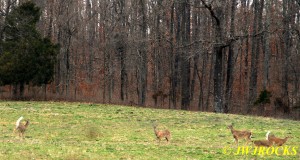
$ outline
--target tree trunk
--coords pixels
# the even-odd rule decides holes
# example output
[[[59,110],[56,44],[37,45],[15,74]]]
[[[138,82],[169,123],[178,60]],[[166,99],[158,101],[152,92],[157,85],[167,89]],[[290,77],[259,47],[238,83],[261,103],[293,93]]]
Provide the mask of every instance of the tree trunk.
[[[158,97],[154,94],[156,94],[159,92],[163,92],[164,90],[163,86],[162,88],[163,75],[162,56],[161,47],[160,47],[162,42],[161,39],[161,35],[160,26],[162,19],[161,13],[160,12],[162,9],[162,1],[158,1],[157,4],[157,6],[155,6],[155,11],[154,24],[153,28],[155,28],[154,34],[155,33],[154,37],[155,39],[153,53],[154,68],[153,73],[153,83],[154,97],[155,106],[157,106],[157,101]],[[162,106],[164,105],[162,104],[161,104]]]
[[[219,113],[223,113],[224,112],[223,101],[223,77],[222,79],[223,73],[223,53],[224,47],[220,45],[222,43],[223,39],[222,27],[224,22],[223,21],[223,11],[222,7],[224,6],[224,1],[219,1],[217,6],[215,10],[215,18],[213,19],[213,23],[215,34],[215,39],[216,43],[214,46],[215,59],[214,68],[214,108],[215,112]]]
[[[249,95],[248,108],[247,112],[250,112],[252,106],[257,96],[257,65],[259,49],[258,44],[258,38],[256,37],[252,37],[252,44],[251,63],[251,72],[249,86]],[[254,3],[254,11],[253,30],[253,35],[256,35],[258,29],[257,29],[259,13],[259,0],[254,0],[253,5]]]
[[[199,59],[202,49],[201,50],[198,46],[194,48],[195,49],[190,51],[193,53],[193,69],[191,83],[191,90],[190,99],[192,100],[194,99],[195,87],[197,77],[198,73],[198,67]],[[198,38],[199,40],[200,26],[200,18],[199,9],[195,8],[193,10],[193,16],[192,14],[193,20],[193,25],[192,27],[193,29],[192,33],[193,41],[197,41]],[[195,3],[198,4],[201,2],[198,0],[196,0]],[[202,46],[201,44],[200,46]],[[199,109],[199,106],[198,107]]]
[[[223,77],[222,79],[223,73],[223,58],[224,48],[225,46],[223,45],[224,41],[223,31],[222,26],[224,26],[224,12],[223,8],[225,5],[226,1],[218,0],[215,2],[215,6],[213,8],[210,3],[209,5],[203,0],[200,1],[204,4],[204,6],[210,13],[211,19],[212,17],[212,25],[215,36],[214,35],[213,53],[215,54],[214,71],[214,111],[218,113],[223,113],[224,111],[223,103],[224,99],[223,94]]]
[[[118,0],[115,4],[115,13],[117,16],[117,27],[120,28],[118,32],[117,32],[115,36],[116,46],[115,45],[117,54],[118,58],[119,56],[120,66],[120,79],[121,83],[120,88],[120,97],[122,101],[126,100],[127,99],[126,95],[127,89],[127,80],[126,61],[127,56],[126,51],[127,53],[127,47],[126,43],[127,39],[126,32],[126,19],[125,4],[125,0]]]
[[[49,21],[47,33],[47,37],[52,40],[53,25],[53,21],[54,17],[53,12],[54,14],[53,10],[54,6],[53,0],[48,0],[49,8],[49,16],[48,14]]]
[[[226,101],[225,99],[224,112],[227,113],[228,113],[231,105],[232,92],[233,78],[233,73],[234,67],[233,60],[234,52],[233,50],[234,46],[233,42],[231,43],[230,43],[228,52],[227,69],[226,86],[225,95]],[[231,0],[231,14],[230,31],[230,37],[234,37],[235,35],[234,30],[235,32],[235,16],[236,4],[236,0]]]
[[[170,71],[170,82],[169,99],[169,108],[172,109],[176,108],[176,86],[177,82],[176,81],[175,66],[175,58],[177,53],[174,50],[174,42],[173,44],[174,38],[174,25],[175,27],[174,20],[174,14],[175,8],[174,10],[175,5],[174,1],[171,6],[170,13],[171,11],[170,20],[170,27],[169,25],[170,31],[170,53],[169,51],[170,59],[170,67],[169,65]]]
[[[288,77],[289,73],[288,69],[290,53],[291,42],[289,25],[289,21],[290,17],[289,13],[290,1],[288,0],[283,0],[283,52],[284,50],[283,54],[282,73],[283,73],[282,78],[282,97],[285,103],[288,105],[288,98],[289,94],[288,89]]]
[[[178,50],[174,50],[172,57],[171,76],[171,91],[172,103],[173,109],[177,108],[177,107],[178,87],[180,83],[180,80],[178,76],[179,74],[179,68],[180,60]],[[177,48],[179,45],[180,37],[181,27],[180,29],[181,20],[179,16],[177,16],[181,13],[178,12],[180,11],[178,2],[176,0],[172,6],[172,16],[177,15],[176,18],[177,18],[177,23],[175,27],[175,22],[173,20],[174,18],[171,19],[171,25],[174,25],[174,28],[176,28],[175,39]],[[171,33],[175,32],[174,31],[173,27],[171,27]],[[173,38],[170,39],[173,40]],[[176,10],[176,14],[175,12]],[[172,47],[173,49],[173,46]]]
[[[214,66],[214,108],[215,112],[219,113],[223,113],[224,112],[223,107],[223,87],[222,72],[223,60],[222,62],[223,56],[223,51],[222,53],[223,48],[218,46],[214,48],[214,51],[216,56]]]
[[[271,9],[270,4],[270,0],[266,0],[266,11],[265,24],[265,28],[266,32],[264,34],[264,63],[263,85],[263,90],[267,90],[267,88],[269,81],[269,68],[270,50],[270,46],[269,34],[270,22],[271,14],[270,16]]]
[[[140,26],[140,33],[141,41],[139,47],[138,53],[139,57],[138,60],[138,103],[139,105],[143,106],[145,105],[147,89],[147,71],[148,73],[147,64],[147,52],[146,45],[147,31],[146,12],[146,4],[145,0],[139,0],[139,16],[141,17]]]
[[[95,18],[93,16],[93,12],[95,12],[92,7],[90,0],[87,0],[86,3],[86,12],[88,24],[87,23],[88,31],[87,35],[88,47],[88,56],[87,71],[87,75],[88,81],[92,82],[93,72],[93,67],[94,55],[94,51],[95,33]]]
[[[181,38],[182,42],[180,42],[183,47],[181,51],[181,72],[180,76],[181,82],[181,109],[186,110],[188,110],[190,106],[190,59],[189,57],[190,47],[185,47],[186,45],[190,43],[190,9],[189,0],[188,0],[181,3],[181,23]]]

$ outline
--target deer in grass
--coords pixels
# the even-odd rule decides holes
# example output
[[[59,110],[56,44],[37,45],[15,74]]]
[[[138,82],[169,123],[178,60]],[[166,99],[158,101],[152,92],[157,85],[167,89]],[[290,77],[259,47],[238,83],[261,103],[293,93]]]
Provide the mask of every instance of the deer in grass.
[[[232,124],[227,127],[230,129],[233,136],[237,145],[238,145],[238,140],[240,139],[244,139],[248,142],[245,143],[247,144],[251,141],[252,133],[250,131],[242,130],[243,131],[236,130],[234,129]]]
[[[269,130],[266,134],[266,140],[258,140],[252,141],[255,146],[259,147],[260,146],[270,147],[274,144],[270,141],[269,141],[268,137],[269,137],[270,132]]]
[[[274,135],[269,135],[270,131],[268,131],[266,137],[266,139],[272,143],[272,144],[276,144],[277,146],[281,146],[285,143],[287,142],[285,141],[289,140],[287,139],[292,137],[288,136],[282,139],[283,138],[279,138]]]
[[[15,133],[17,131],[19,133],[19,137],[20,137],[24,138],[24,134],[29,125],[29,120],[26,120],[25,124],[22,124],[21,121],[23,118],[23,116],[21,116],[16,122],[16,128],[14,130]]]
[[[258,147],[260,146],[271,147],[272,145],[272,143],[270,141],[266,140],[257,140],[253,141],[253,144]]]
[[[165,138],[168,143],[170,140],[171,135],[170,131],[166,129],[167,130],[157,130],[157,125],[153,125],[153,127],[155,135],[159,142],[161,141],[161,139]]]

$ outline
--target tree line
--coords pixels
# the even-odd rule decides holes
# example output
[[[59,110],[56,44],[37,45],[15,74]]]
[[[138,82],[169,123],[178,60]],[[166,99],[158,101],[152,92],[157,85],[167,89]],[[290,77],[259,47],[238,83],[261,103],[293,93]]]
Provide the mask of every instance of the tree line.
[[[60,46],[53,69],[54,74],[51,82],[35,88],[32,83],[28,83],[25,95],[38,99],[69,100],[138,105],[143,106],[153,106],[159,108],[239,113],[247,113],[267,111],[269,107],[274,114],[277,109],[299,116],[300,101],[299,88],[300,67],[296,64],[300,57],[299,52],[300,24],[300,0],[294,0],[163,0],[87,0],[83,1],[63,0],[32,0],[41,10],[41,16],[36,26],[40,34]],[[18,6],[28,0],[1,0],[0,32],[2,36],[8,15]],[[9,96],[10,86],[2,89],[2,97]],[[256,103],[264,94],[268,100]]]

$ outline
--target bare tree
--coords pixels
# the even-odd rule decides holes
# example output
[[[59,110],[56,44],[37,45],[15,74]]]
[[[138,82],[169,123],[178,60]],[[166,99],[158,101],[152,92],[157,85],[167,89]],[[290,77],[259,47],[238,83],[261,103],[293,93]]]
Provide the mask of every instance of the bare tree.
[[[229,47],[228,48],[228,54],[227,67],[226,82],[225,99],[224,112],[227,113],[229,112],[229,106],[231,106],[232,91],[233,79],[234,61],[234,43],[230,43]],[[231,0],[231,9],[230,28],[230,37],[235,37],[235,19],[236,5],[236,0]]]
[[[249,99],[248,104],[249,102],[248,112],[250,111],[251,107],[254,103],[254,102],[257,97],[257,84],[258,78],[257,80],[258,74],[258,63],[259,55],[261,47],[262,39],[261,35],[256,35],[260,32],[262,32],[262,18],[263,10],[264,0],[258,1],[260,0],[254,0],[253,3],[254,3],[253,7],[254,11],[253,30],[253,35],[255,35],[256,36],[252,37],[252,44],[251,63],[251,72],[249,84]]]
[[[169,97],[169,109],[200,110],[222,112],[254,111],[253,103],[257,97],[259,90],[271,89],[272,94],[284,98],[284,103],[290,106],[294,105],[299,97],[299,69],[296,62],[298,57],[300,31],[299,0],[286,0],[282,1],[274,0],[189,0],[181,1],[173,0],[169,1],[153,0],[88,0],[82,1],[60,0],[33,0],[37,5],[41,7],[42,11],[41,21],[37,26],[42,35],[61,45],[60,53],[57,57],[56,72],[53,83],[43,88],[48,97],[60,99],[130,104],[163,107],[165,98]],[[16,0],[0,0],[0,35],[2,41],[5,37],[1,35],[6,14],[23,1]],[[29,88],[27,92],[33,92],[40,88]],[[278,69],[282,72],[274,72]]]
[[[224,112],[223,101],[223,77],[222,79],[223,71],[223,53],[225,53],[224,47],[224,28],[221,26],[224,26],[225,21],[224,20],[224,8],[226,1],[219,1],[221,0],[215,1],[214,7],[212,7],[212,4],[208,4],[203,0],[201,0],[204,5],[204,6],[210,13],[211,18],[213,22],[212,25],[214,33],[214,40],[213,51],[215,55],[214,70],[214,108],[215,112],[223,113]]]
[[[148,73],[147,60],[147,46],[146,42],[147,34],[147,16],[146,1],[144,0],[137,0],[138,2],[138,17],[140,17],[140,21],[138,22],[140,27],[138,32],[140,40],[138,49],[137,54],[137,80],[138,88],[137,86],[138,100],[138,104],[142,106],[144,106],[145,105],[147,89],[147,82],[148,76],[147,78]]]

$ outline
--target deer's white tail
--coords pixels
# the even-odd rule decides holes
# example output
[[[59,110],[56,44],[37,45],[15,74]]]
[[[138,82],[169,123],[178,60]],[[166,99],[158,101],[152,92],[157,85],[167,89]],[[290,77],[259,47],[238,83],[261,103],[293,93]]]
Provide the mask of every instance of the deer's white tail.
[[[16,122],[16,128],[18,128],[20,124],[20,122],[23,118],[23,116],[21,116]]]
[[[269,130],[266,134],[266,140],[268,140],[268,139],[270,132]]]

